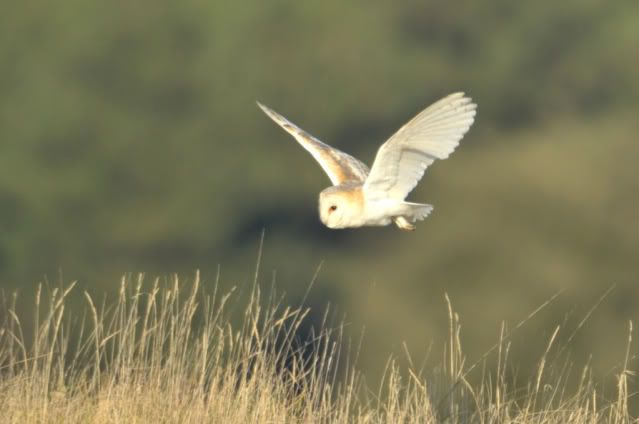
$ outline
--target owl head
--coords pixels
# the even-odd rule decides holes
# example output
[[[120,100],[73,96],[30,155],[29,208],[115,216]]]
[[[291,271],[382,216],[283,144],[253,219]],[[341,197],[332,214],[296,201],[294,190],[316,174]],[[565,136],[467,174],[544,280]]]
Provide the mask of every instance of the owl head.
[[[356,192],[356,190],[344,190],[343,188],[334,186],[326,189],[321,192],[319,196],[319,213],[321,222],[328,227],[332,229],[338,229],[356,226],[357,217],[361,215],[363,199],[361,195],[361,189]]]

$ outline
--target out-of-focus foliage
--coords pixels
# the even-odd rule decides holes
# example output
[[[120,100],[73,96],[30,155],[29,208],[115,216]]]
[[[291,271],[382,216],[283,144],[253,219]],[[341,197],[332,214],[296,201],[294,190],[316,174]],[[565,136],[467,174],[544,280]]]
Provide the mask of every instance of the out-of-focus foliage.
[[[112,2],[66,0],[55,2],[5,2],[0,21],[0,283],[8,289],[59,275],[103,288],[124,271],[190,272],[198,268],[211,278],[221,264],[223,282],[236,285],[249,280],[261,230],[266,229],[263,270],[277,270],[277,280],[293,297],[302,295],[320,260],[325,260],[309,301],[321,311],[329,300],[352,321],[354,328],[368,327],[363,360],[375,368],[406,339],[415,349],[440,335],[444,292],[449,292],[460,313],[483,319],[467,319],[468,352],[481,353],[493,339],[482,332],[503,320],[516,321],[561,288],[568,290],[548,320],[578,322],[612,283],[618,286],[575,337],[583,347],[610,368],[625,340],[623,321],[638,318],[639,178],[636,172],[639,81],[639,4],[635,1],[431,1],[385,2],[203,1],[199,0]],[[324,140],[370,162],[379,144],[410,117],[437,98],[456,90],[466,90],[480,105],[477,122],[450,160],[434,165],[412,197],[435,205],[435,213],[412,234],[399,233],[395,228],[334,232],[319,225],[315,194],[329,183],[313,160],[255,107],[255,99],[266,103]],[[541,321],[527,335],[549,330]]]

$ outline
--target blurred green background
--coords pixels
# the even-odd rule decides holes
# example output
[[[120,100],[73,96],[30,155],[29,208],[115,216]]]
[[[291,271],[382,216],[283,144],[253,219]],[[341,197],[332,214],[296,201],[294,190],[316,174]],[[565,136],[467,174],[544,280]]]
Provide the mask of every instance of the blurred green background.
[[[524,370],[539,358],[555,325],[562,324],[560,339],[564,341],[611,284],[617,285],[574,338],[570,349],[578,362],[592,355],[596,371],[604,375],[623,359],[629,318],[639,323],[639,142],[639,2],[632,0],[509,1],[323,1],[110,1],[67,0],[55,2],[4,2],[0,23],[0,283],[5,292],[19,288],[25,298],[42,279],[75,281],[95,292],[116,289],[122,273],[143,271],[152,276],[201,269],[205,281],[212,285],[219,264],[223,288],[250,284],[261,232],[266,230],[260,282],[268,287],[273,279],[291,304],[301,299],[319,263],[324,262],[308,301],[319,317],[329,303],[355,337],[366,327],[360,362],[371,375],[379,375],[389,354],[401,354],[403,340],[418,359],[430,344],[441,346],[448,328],[444,293],[448,293],[462,320],[464,347],[472,363],[497,340],[502,320],[514,324],[561,289],[562,297],[516,334],[513,359]],[[436,205],[434,214],[409,235],[393,227],[334,232],[319,224],[316,205],[318,192],[330,183],[313,159],[254,105],[258,99],[320,138],[370,163],[379,145],[418,111],[444,95],[463,89],[480,105],[477,121],[451,159],[434,165],[410,198]]]

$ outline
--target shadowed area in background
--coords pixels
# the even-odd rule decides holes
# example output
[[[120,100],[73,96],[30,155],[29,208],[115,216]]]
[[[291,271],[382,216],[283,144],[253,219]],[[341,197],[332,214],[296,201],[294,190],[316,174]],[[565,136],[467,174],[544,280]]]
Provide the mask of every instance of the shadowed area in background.
[[[204,282],[213,280],[220,265],[223,286],[241,285],[251,280],[259,236],[265,230],[263,284],[270,284],[274,272],[278,288],[288,293],[292,303],[301,298],[320,261],[324,264],[308,302],[321,310],[328,299],[345,315],[355,335],[367,327],[360,363],[372,375],[380,375],[388,354],[400,352],[402,340],[419,356],[430,342],[445,338],[444,292],[449,294],[463,320],[467,355],[478,357],[496,340],[500,321],[516,322],[559,290],[566,290],[548,313],[531,322],[521,337],[547,336],[559,322],[572,329],[613,283],[617,286],[574,337],[575,357],[585,361],[592,353],[595,372],[605,373],[622,360],[629,318],[639,322],[639,225],[639,178],[636,173],[639,81],[636,77],[639,4],[633,1],[504,1],[451,3],[444,1],[300,3],[288,0],[269,2],[136,1],[104,4],[94,1],[69,0],[33,6],[24,1],[5,5],[0,24],[0,288],[29,292],[45,275],[54,280],[59,273],[93,291],[116,290],[112,283],[125,272],[156,274],[202,270]],[[322,227],[317,216],[317,194],[330,183],[311,157],[257,109],[256,99],[269,105],[318,138],[370,164],[380,143],[436,98],[463,89],[480,105],[476,122],[449,160],[434,163],[409,199],[434,204],[435,212],[410,235],[389,227],[337,232]],[[524,372],[541,356],[524,342],[514,346]]]

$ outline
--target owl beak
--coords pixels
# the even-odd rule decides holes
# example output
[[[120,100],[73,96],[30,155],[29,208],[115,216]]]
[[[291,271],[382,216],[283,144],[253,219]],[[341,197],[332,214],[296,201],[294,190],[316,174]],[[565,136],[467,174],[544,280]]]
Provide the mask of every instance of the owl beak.
[[[327,215],[326,217],[324,213],[321,208],[319,211],[320,220],[325,226],[329,226],[328,225],[327,221],[328,223]]]
[[[324,212],[320,211],[320,221],[327,227],[333,229],[335,228],[335,226],[331,224],[331,223],[328,218],[329,216],[330,215],[326,212]]]

